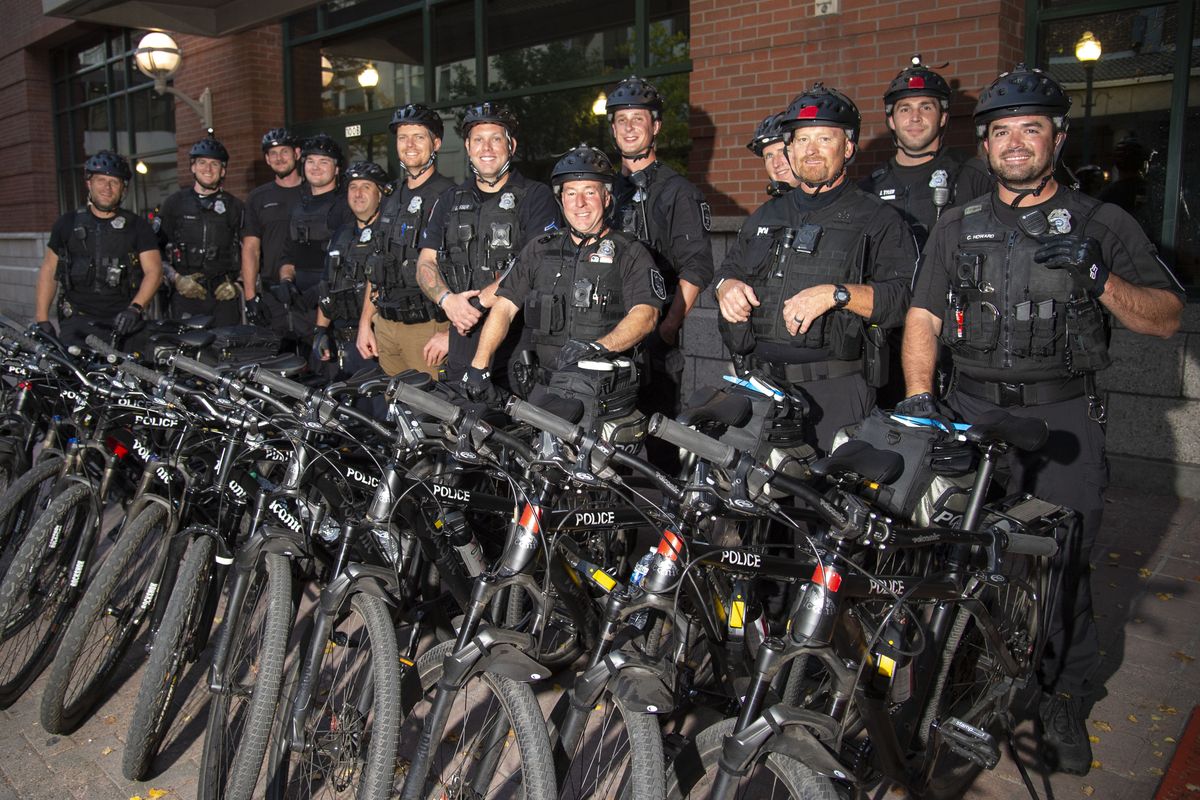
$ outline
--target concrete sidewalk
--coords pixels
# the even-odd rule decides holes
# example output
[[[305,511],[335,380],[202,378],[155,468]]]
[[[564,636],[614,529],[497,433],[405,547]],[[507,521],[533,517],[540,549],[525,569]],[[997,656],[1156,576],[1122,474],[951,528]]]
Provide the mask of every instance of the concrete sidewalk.
[[[1115,490],[1110,492],[1093,581],[1104,659],[1100,670],[1107,691],[1094,706],[1089,723],[1097,763],[1087,777],[1031,775],[1041,798],[1095,797],[1104,800],[1150,800],[1168,765],[1192,708],[1200,702],[1200,624],[1200,502]],[[158,762],[159,775],[143,785],[126,781],[120,775],[121,752],[140,675],[127,676],[111,698],[81,729],[71,736],[48,736],[38,723],[41,680],[12,708],[0,712],[0,800],[15,798],[113,800],[194,797],[204,723],[204,669],[193,669],[187,680],[195,688],[185,705],[185,714],[170,731],[168,752]],[[1008,753],[994,772],[983,775],[966,797],[978,800],[1017,800],[1028,795]],[[1019,749],[1032,765],[1033,730],[1027,722],[1019,731]]]

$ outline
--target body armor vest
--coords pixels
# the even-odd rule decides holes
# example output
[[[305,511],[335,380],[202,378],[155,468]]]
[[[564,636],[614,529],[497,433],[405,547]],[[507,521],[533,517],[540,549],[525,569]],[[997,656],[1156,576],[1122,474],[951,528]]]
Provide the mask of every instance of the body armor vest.
[[[653,213],[652,188],[663,164],[657,161],[645,169],[631,174],[625,179],[635,188],[633,193],[618,198],[614,220],[618,229],[642,242],[650,252],[665,282],[668,302],[667,307],[678,285],[677,269],[666,256],[669,251],[669,242],[665,240],[667,234],[662,223]]]
[[[323,249],[335,232],[330,228],[329,216],[336,198],[336,192],[331,191],[314,197],[306,188],[302,191],[300,201],[293,207],[289,222],[289,235],[292,241],[302,244],[317,246]]]
[[[328,282],[323,286],[319,303],[324,314],[334,323],[340,323],[340,327],[357,326],[362,310],[362,298],[370,268],[385,254],[386,244],[384,237],[372,225],[361,228],[352,224],[341,227],[331,241],[326,259]]]
[[[751,281],[760,303],[751,313],[751,326],[756,341],[789,346],[799,349],[825,348],[833,359],[852,360],[861,356],[863,336],[861,318],[849,311],[833,309],[814,320],[805,334],[789,335],[783,313],[783,304],[788,298],[809,287],[822,284],[862,283],[866,242],[862,222],[837,213],[845,207],[842,203],[835,202],[829,206],[805,215],[802,223],[795,227],[771,228],[772,243],[764,262],[752,266]],[[815,360],[798,353],[797,362]]]
[[[429,215],[426,198],[413,192],[406,201],[401,199],[407,192],[402,189],[385,199],[378,225],[386,246],[384,251],[372,265],[369,275],[373,290],[373,302],[380,316],[387,320],[412,324],[445,320],[445,315],[420,289],[416,276],[420,239]]]
[[[482,203],[471,188],[458,189],[451,197],[451,208],[445,220],[443,249],[439,253],[439,264],[444,280],[453,292],[483,289],[507,269],[519,251],[519,244],[523,239],[518,213],[525,191],[523,187],[506,185],[501,191],[486,195]]]
[[[186,190],[177,209],[178,214],[168,247],[168,254],[175,269],[184,274],[203,273],[206,278],[218,280],[239,271],[240,250],[237,245],[239,220],[236,214],[234,204],[223,190],[201,198],[193,190]]]
[[[540,237],[535,255],[537,267],[530,294],[525,300],[524,323],[536,348],[540,364],[554,365],[559,348],[570,339],[594,341],[610,332],[626,315],[619,262],[634,239],[618,232],[611,232],[600,240],[575,250],[566,231]]]
[[[63,251],[59,253],[58,277],[68,301],[78,306],[80,294],[88,300],[84,305],[109,302],[124,305],[134,297],[142,278],[142,273],[138,260],[135,229],[137,217],[128,211],[119,208],[112,219],[98,219],[85,207],[76,211],[70,238]]]
[[[959,227],[958,245],[950,278],[950,287],[940,338],[953,349],[955,366],[976,379],[1030,382],[1092,372],[1109,365],[1107,317],[1098,302],[1075,290],[1068,269],[1050,269],[1034,262],[1034,254],[1041,245],[1037,239],[1003,225],[995,215],[992,197],[978,206],[967,207]],[[1083,231],[1100,202],[1083,195],[1063,190],[1052,204],[1050,232],[1056,231],[1055,218],[1059,218],[1059,232]]]
[[[924,245],[932,228],[946,208],[954,204],[957,179],[962,166],[944,150],[922,167],[917,178],[917,169],[897,171],[891,161],[873,172],[870,177],[870,191],[896,209],[910,226],[920,246]],[[911,182],[902,181],[902,177],[913,178]]]

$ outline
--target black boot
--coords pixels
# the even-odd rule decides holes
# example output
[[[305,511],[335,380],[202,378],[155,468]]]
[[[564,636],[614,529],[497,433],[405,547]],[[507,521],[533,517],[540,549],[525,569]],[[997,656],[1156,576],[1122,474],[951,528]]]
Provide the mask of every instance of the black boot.
[[[1049,769],[1074,775],[1086,775],[1091,767],[1093,756],[1080,699],[1064,692],[1043,694],[1039,709],[1043,729],[1042,752],[1044,762]]]

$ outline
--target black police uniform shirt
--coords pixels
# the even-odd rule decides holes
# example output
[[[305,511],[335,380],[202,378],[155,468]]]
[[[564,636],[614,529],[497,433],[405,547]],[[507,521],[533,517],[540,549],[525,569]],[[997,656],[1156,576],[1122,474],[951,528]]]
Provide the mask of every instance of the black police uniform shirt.
[[[354,223],[354,216],[347,203],[344,192],[339,189],[308,198],[308,210],[315,215],[324,210],[324,218],[330,237],[319,241],[300,242],[292,239],[289,228],[283,264],[292,263],[297,271],[297,285],[302,291],[308,287],[304,284],[315,284],[323,271],[327,245],[334,231],[343,225]],[[304,190],[296,205],[302,204],[305,200],[306,186]]]
[[[261,240],[260,259],[260,275],[263,280],[272,282],[277,281],[280,267],[285,261],[285,250],[289,235],[289,224],[291,209],[301,198],[301,185],[290,187],[279,186],[274,180],[253,189],[246,198],[242,237],[253,236]]]
[[[849,278],[839,282],[871,284],[873,291],[873,312],[864,322],[884,328],[901,326],[909,304],[911,282],[918,255],[912,233],[898,212],[882,201],[847,181],[831,189],[823,189],[814,196],[799,188],[763,204],[744,223],[715,276],[717,282],[726,279],[740,280],[754,288],[761,301],[764,293],[759,291],[769,278],[769,271],[762,268],[771,258],[782,230],[820,224],[822,220],[835,224],[860,226],[858,264],[847,264]],[[804,363],[828,360],[834,357],[827,347],[800,346],[800,340],[792,337],[788,342],[757,342],[753,352],[758,358],[775,363]],[[831,283],[821,276],[786,284],[790,288],[784,293],[789,297],[809,286]],[[767,322],[785,324],[781,317]],[[815,253],[820,254],[820,242],[818,238]]]
[[[235,279],[240,273],[240,260],[239,235],[244,223],[244,206],[240,200],[223,190],[207,195],[199,195],[192,186],[173,193],[163,203],[158,216],[158,227],[169,248],[166,261],[177,272],[183,274],[203,273],[229,275]],[[212,242],[188,241],[190,237],[198,235],[203,238],[206,234],[193,227],[189,234],[186,216],[197,216],[201,209],[207,210],[205,224],[223,223],[224,231],[212,231],[210,235],[223,237],[223,252],[219,263],[200,263],[204,258],[197,252]],[[196,248],[195,255],[182,254],[188,261],[179,264],[173,263],[170,247],[179,244],[189,249]]]
[[[663,161],[656,161],[644,169],[631,175],[620,174],[614,186],[614,200],[611,227],[637,236],[649,247],[667,283],[668,295],[672,294],[681,279],[703,289],[713,280],[714,267],[709,231],[711,224],[711,211],[700,190]],[[639,190],[636,182],[645,179],[645,220],[636,217],[640,212],[635,199]]]
[[[621,296],[621,314],[609,331],[637,305],[647,305],[659,311],[665,299],[664,281],[654,262],[653,256],[645,246],[631,236],[609,233],[581,247],[567,231],[557,231],[537,238],[525,245],[513,267],[501,281],[496,293],[522,309],[536,286],[554,286],[556,293],[565,294],[566,315],[572,314],[572,299],[577,277],[573,266],[584,261],[589,265],[614,270],[618,273]],[[561,340],[572,338],[569,316]],[[561,277],[555,281],[560,264],[562,268]]]
[[[894,157],[859,184],[862,189],[874,194],[898,210],[912,229],[919,247],[923,247],[938,217],[937,207],[934,203],[934,189],[931,185],[936,179],[950,190],[947,202],[941,213],[945,213],[948,208],[964,204],[991,191],[995,184],[983,161],[977,157],[966,159],[948,149],[944,149],[928,161],[915,167],[898,165]]]
[[[912,307],[926,309],[940,320],[945,320],[948,303],[948,290],[957,280],[958,254],[973,245],[963,241],[963,220],[966,213],[993,215],[996,232],[1010,249],[1015,246],[1010,235],[1020,231],[1019,216],[1036,209],[1046,214],[1052,226],[1071,227],[1069,232],[1096,239],[1100,243],[1103,260],[1110,272],[1135,285],[1172,291],[1183,301],[1185,293],[1137,222],[1119,207],[1111,204],[1098,204],[1085,222],[1079,213],[1064,216],[1062,210],[1091,206],[1096,201],[1060,185],[1054,195],[1032,206],[1022,205],[1019,211],[1000,201],[996,192],[947,212],[932,231],[914,278]],[[1059,366],[1041,367],[1050,374],[1019,376],[1016,369],[973,367],[968,371],[978,380],[1040,380],[1068,375],[1065,362]],[[995,286],[995,309],[1007,319],[1015,319],[1015,311],[1000,296],[1006,289]],[[1019,286],[1010,289],[1012,303],[1018,302],[1024,295]],[[1030,242],[1022,247],[1030,252],[1037,242]],[[1029,269],[1050,269],[1032,262]],[[1002,345],[995,352],[1002,355],[1009,351]],[[942,338],[951,334],[943,323]]]
[[[119,230],[126,231],[129,252],[136,254],[159,250],[158,238],[151,224],[144,218],[124,209],[118,209],[116,217],[109,219],[103,219],[92,214],[89,207],[84,213],[91,217],[90,222],[94,224],[106,224],[115,228],[113,220],[119,218],[124,220]],[[64,297],[71,305],[75,313],[104,318],[109,318],[128,306],[132,296],[126,297],[96,293],[89,287],[75,287]],[[52,228],[47,247],[59,255],[60,268],[66,268],[62,255],[74,234],[77,211],[71,211],[59,217]]]

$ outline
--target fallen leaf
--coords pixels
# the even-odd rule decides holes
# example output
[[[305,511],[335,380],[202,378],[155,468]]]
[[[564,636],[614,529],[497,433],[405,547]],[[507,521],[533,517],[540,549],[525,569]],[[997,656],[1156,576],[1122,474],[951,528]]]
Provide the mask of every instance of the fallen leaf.
[[[118,720],[115,715],[107,715],[102,720],[104,724],[111,725],[116,724]]]
[[[105,747],[101,752],[101,756],[106,756],[115,751],[112,747]]]
[[[1160,592],[1156,593],[1156,597],[1161,601],[1168,601],[1173,599],[1173,594],[1166,592]]]
[[[165,796],[168,792],[164,790],[153,788],[151,788],[148,793],[150,800],[156,800],[161,797]]]
[[[1175,743],[1176,739],[1173,737],[1168,736],[1164,738],[1164,741],[1168,743]]]
[[[1186,787],[1189,792],[1195,792],[1200,791],[1200,785],[1195,784],[1191,783],[1187,783]]]
[[[1136,716],[1132,714],[1131,714],[1127,716],[1127,720],[1133,723],[1138,723],[1138,720]]]
[[[1095,744],[1101,742],[1100,737],[1093,735],[1089,735],[1088,738],[1091,743]]]
[[[1098,760],[1093,760],[1090,765],[1092,769],[1098,769],[1102,767],[1102,762]]]
[[[1138,573],[1139,577],[1146,578],[1150,577],[1151,572],[1148,568],[1139,568]]]
[[[1189,663],[1195,660],[1195,658],[1181,651],[1176,651],[1172,653],[1173,657],[1185,663]]]
[[[1153,767],[1148,769],[1149,773],[1157,776],[1161,776],[1165,773],[1161,768]]]
[[[1120,554],[1115,552],[1109,552],[1108,554],[1108,558],[1113,559],[1115,560],[1120,558]]]
[[[1103,732],[1111,732],[1112,728],[1110,724],[1106,722],[1097,720],[1093,720],[1092,723],[1095,728]]]
[[[1139,556],[1143,555],[1143,552],[1139,550],[1135,550],[1134,553],[1134,554]]]
[[[1161,751],[1153,751],[1153,755],[1157,758],[1163,758],[1163,752]]]
[[[1150,719],[1158,721],[1163,719],[1162,717],[1156,714],[1152,714]]]
[[[1081,788],[1082,793],[1086,796],[1093,796],[1095,791],[1094,787],[1090,785],[1083,785]]]
[[[1175,707],[1166,705],[1159,705],[1158,710],[1163,713],[1172,715],[1177,713],[1177,709]]]
[[[132,796],[128,799],[130,800],[143,800],[143,798],[139,795],[135,795],[137,796]]]

